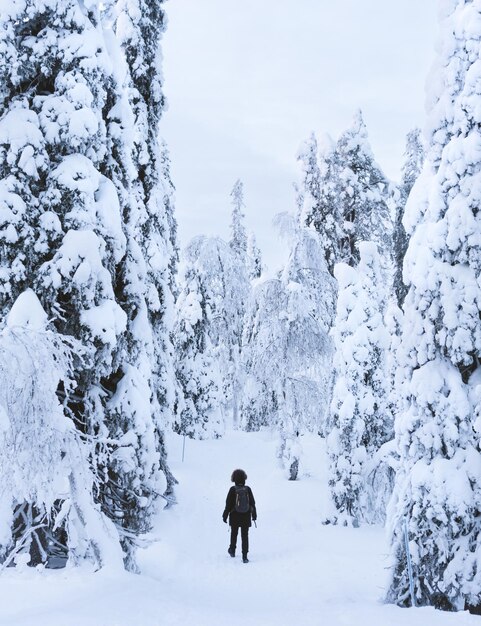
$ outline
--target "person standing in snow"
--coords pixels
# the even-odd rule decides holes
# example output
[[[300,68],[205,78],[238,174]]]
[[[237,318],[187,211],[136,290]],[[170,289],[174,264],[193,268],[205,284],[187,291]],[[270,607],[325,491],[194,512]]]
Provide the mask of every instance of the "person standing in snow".
[[[231,481],[235,484],[229,490],[226,500],[226,505],[222,516],[225,524],[228,518],[231,529],[231,539],[228,552],[231,557],[235,557],[235,553],[239,528],[241,529],[241,535],[243,563],[249,563],[247,556],[249,548],[248,532],[251,525],[251,520],[256,521],[257,515],[255,501],[251,488],[245,485],[247,479],[247,475],[243,469],[237,469],[232,472]]]

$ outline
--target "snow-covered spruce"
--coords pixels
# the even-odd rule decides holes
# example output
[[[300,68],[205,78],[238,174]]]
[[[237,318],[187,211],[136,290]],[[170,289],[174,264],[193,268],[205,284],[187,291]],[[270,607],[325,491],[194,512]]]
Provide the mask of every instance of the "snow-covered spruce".
[[[323,249],[315,232],[305,227],[301,227],[293,216],[290,221],[290,255],[286,266],[280,278],[261,280],[255,287],[246,319],[243,356],[246,372],[242,410],[242,424],[248,430],[256,430],[265,425],[277,426],[280,438],[279,455],[289,478],[296,479],[299,467],[299,455],[298,436],[306,431],[318,431],[322,426],[328,404],[332,345],[328,334],[334,310],[335,290],[334,281],[327,270]]]
[[[146,245],[138,247],[140,216],[145,198],[136,193],[135,182],[139,176],[132,134],[134,116],[124,91],[132,85],[119,45],[101,20],[100,10],[96,2],[48,1],[33,6],[28,2],[9,2],[2,8],[0,58],[3,88],[0,115],[0,194],[5,210],[2,214],[3,243],[0,253],[0,301],[4,316],[17,295],[27,286],[33,286],[57,332],[74,337],[88,348],[85,359],[74,362],[75,393],[64,400],[78,431],[98,442],[91,450],[90,461],[96,476],[93,495],[121,530],[123,540],[147,528],[155,493],[166,485],[157,469],[164,450],[148,402],[157,387],[151,368],[155,360],[143,283],[146,270]],[[159,243],[157,259],[168,257],[170,248]],[[149,288],[149,298],[156,299]]]
[[[340,248],[343,235],[343,216],[340,203],[340,189],[339,166],[335,144],[328,135],[324,136],[319,154],[317,138],[313,134],[301,147],[298,157],[302,170],[302,180],[299,187],[299,217],[302,223],[315,229],[320,238],[320,245],[324,249],[326,262],[329,272],[333,275],[335,265],[340,259]]]
[[[244,188],[241,180],[237,180],[231,192],[232,209],[231,218],[231,236],[229,244],[235,256],[245,265],[245,260],[247,252],[247,235],[244,223],[244,217],[243,209],[245,208],[244,199]]]
[[[362,241],[359,245],[360,260],[358,266],[354,268],[343,263],[336,266],[335,273],[339,286],[336,320],[332,331],[335,353],[334,362],[335,378],[327,442],[330,464],[329,484],[337,513],[331,521],[356,526],[363,520],[372,521],[382,518],[383,514],[373,504],[377,496],[372,484],[375,479],[376,457],[382,445],[392,438],[392,419],[388,412],[385,363],[385,351],[387,347],[387,337],[382,315],[386,305],[383,293],[379,288],[384,279],[376,243]]]
[[[451,1],[442,3],[441,45],[428,88],[429,113],[426,130],[427,154],[423,170],[411,193],[406,209],[404,224],[410,240],[406,256],[404,277],[409,289],[404,305],[401,365],[407,369],[403,383],[404,409],[396,422],[396,437],[401,461],[389,518],[394,563],[388,597],[390,601],[403,605],[410,604],[405,548],[403,542],[403,524],[407,522],[409,533],[409,547],[413,563],[415,598],[419,605],[433,605],[448,609],[462,609],[466,604],[481,604],[481,571],[479,565],[481,530],[480,382],[481,330],[479,315],[481,299],[481,218],[479,210],[481,199],[481,116],[480,99],[481,9],[478,2]]]
[[[4,567],[18,563],[40,564],[52,559],[54,554],[62,562],[67,556],[72,565],[88,560],[96,566],[122,567],[122,553],[115,524],[104,518],[92,495],[96,477],[90,467],[89,457],[93,444],[89,438],[82,435],[69,417],[65,404],[59,401],[59,387],[67,400],[75,392],[74,363],[86,355],[79,342],[47,328],[47,316],[34,292],[28,289],[18,297],[7,318],[7,325],[0,334],[0,459],[0,558]]]
[[[414,129],[408,133],[406,140],[405,160],[402,170],[402,179],[397,191],[393,234],[394,288],[397,300],[398,306],[402,306],[407,292],[407,288],[403,281],[402,273],[404,259],[408,244],[408,238],[402,222],[406,203],[412,188],[421,171],[424,159],[424,149],[421,138],[421,131],[418,129]]]
[[[151,521],[160,493],[172,500],[175,480],[168,467],[164,442],[164,429],[170,425],[177,393],[172,342],[174,273],[177,261],[176,225],[173,213],[173,188],[170,180],[168,151],[158,138],[159,124],[164,105],[160,59],[160,39],[164,29],[164,14],[160,3],[117,2],[114,13],[106,16],[114,27],[116,37],[108,36],[109,51],[113,59],[116,97],[108,118],[109,160],[107,166],[121,201],[123,227],[127,237],[126,253],[119,264],[115,279],[115,287],[127,316],[125,334],[119,347],[117,366],[106,385],[111,393],[106,420],[110,437],[118,439],[123,444],[108,460],[108,479],[102,486],[101,497],[104,508],[120,527],[127,566],[134,569],[133,557],[137,534],[150,530]]]
[[[229,349],[229,368],[230,378],[228,386],[230,390],[233,426],[237,428],[239,421],[239,408],[242,386],[243,372],[241,366],[241,352],[243,329],[247,303],[250,292],[250,275],[260,271],[260,254],[255,245],[255,238],[249,249],[249,242],[244,223],[244,189],[242,181],[237,180],[231,192],[232,207],[231,218],[231,237],[229,242],[234,258],[233,273],[224,263],[220,269],[224,274],[224,280],[228,292],[235,288],[234,296],[231,300],[234,305],[226,308],[224,316],[226,324],[225,329],[231,331],[214,340],[219,347],[222,342],[227,343]]]
[[[92,2],[87,13],[76,0],[50,1],[34,5],[28,2],[7,2],[0,15],[2,37],[6,36],[9,44],[0,46],[0,58],[5,96],[0,114],[0,195],[4,209],[2,213],[2,245],[0,251],[0,303],[4,317],[17,297],[27,286],[33,287],[57,332],[77,338],[82,344],[96,346],[83,361],[76,361],[72,376],[76,385],[74,398],[67,399],[67,407],[79,431],[88,436],[102,436],[105,432],[105,393],[102,389],[103,382],[111,376],[119,338],[125,330],[126,316],[116,300],[114,289],[115,268],[125,253],[125,237],[121,227],[121,211],[115,186],[105,174],[107,135],[104,113],[112,97],[111,62],[105,48],[99,10]],[[107,448],[99,445],[91,462],[96,471]]]
[[[159,126],[165,105],[162,69],[161,40],[166,27],[166,18],[162,0],[152,2],[145,0],[119,0],[116,4],[115,31],[125,53],[131,81],[128,92],[130,104],[134,114],[134,124],[129,130],[132,134],[135,179],[132,183],[134,195],[141,209],[130,218],[135,221],[136,239],[145,262],[146,275],[144,289],[148,318],[153,331],[153,346],[152,363],[154,378],[154,400],[160,432],[171,419],[173,406],[178,390],[174,389],[172,330],[174,321],[173,304],[176,291],[176,278],[178,257],[177,228],[174,212],[173,186],[170,174],[170,160],[167,146],[159,137]],[[172,478],[165,465],[169,486],[172,487]]]
[[[355,265],[359,260],[358,243],[362,241],[373,241],[378,244],[380,253],[386,264],[391,257],[392,222],[387,201],[390,191],[388,181],[375,161],[368,140],[367,131],[361,112],[357,111],[351,127],[342,134],[337,142],[336,149],[339,183],[338,200],[343,221],[340,260],[350,265]]]

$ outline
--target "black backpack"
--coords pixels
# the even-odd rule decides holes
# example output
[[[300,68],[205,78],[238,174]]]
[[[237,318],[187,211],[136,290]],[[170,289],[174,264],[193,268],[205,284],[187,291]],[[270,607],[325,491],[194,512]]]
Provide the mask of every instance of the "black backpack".
[[[249,512],[250,508],[248,489],[246,486],[235,486],[236,495],[235,506],[235,511],[239,513],[245,513]]]

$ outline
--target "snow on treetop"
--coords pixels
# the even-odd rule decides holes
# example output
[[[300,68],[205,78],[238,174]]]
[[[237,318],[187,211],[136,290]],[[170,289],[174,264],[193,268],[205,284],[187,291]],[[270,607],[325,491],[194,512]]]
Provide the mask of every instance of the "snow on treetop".
[[[455,9],[457,4],[458,4],[458,0],[439,0],[439,14],[440,18],[446,17]]]
[[[308,138],[301,143],[297,152],[297,159],[302,163],[309,159],[310,154],[315,154],[317,151],[317,140],[314,132],[311,132]]]
[[[359,108],[354,115],[351,126],[341,135],[338,145],[344,153],[355,152],[361,150],[369,157],[374,160],[374,159],[370,145],[368,141],[368,136],[366,127],[361,110]]]
[[[318,144],[321,157],[326,158],[330,156],[334,151],[336,147],[336,143],[332,137],[327,133],[323,132],[319,137]]]
[[[12,307],[7,317],[7,324],[8,328],[22,327],[31,330],[44,330],[47,323],[48,317],[35,293],[32,289],[28,289],[19,295]]]

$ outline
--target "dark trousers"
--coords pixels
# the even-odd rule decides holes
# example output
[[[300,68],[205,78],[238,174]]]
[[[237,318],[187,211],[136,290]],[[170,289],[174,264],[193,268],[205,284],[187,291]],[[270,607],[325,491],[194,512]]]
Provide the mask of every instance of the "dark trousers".
[[[241,530],[242,552],[243,557],[247,556],[249,548],[249,542],[248,537],[249,527],[245,526],[231,525],[231,536],[230,549],[235,552],[237,543],[238,531],[240,527]]]

